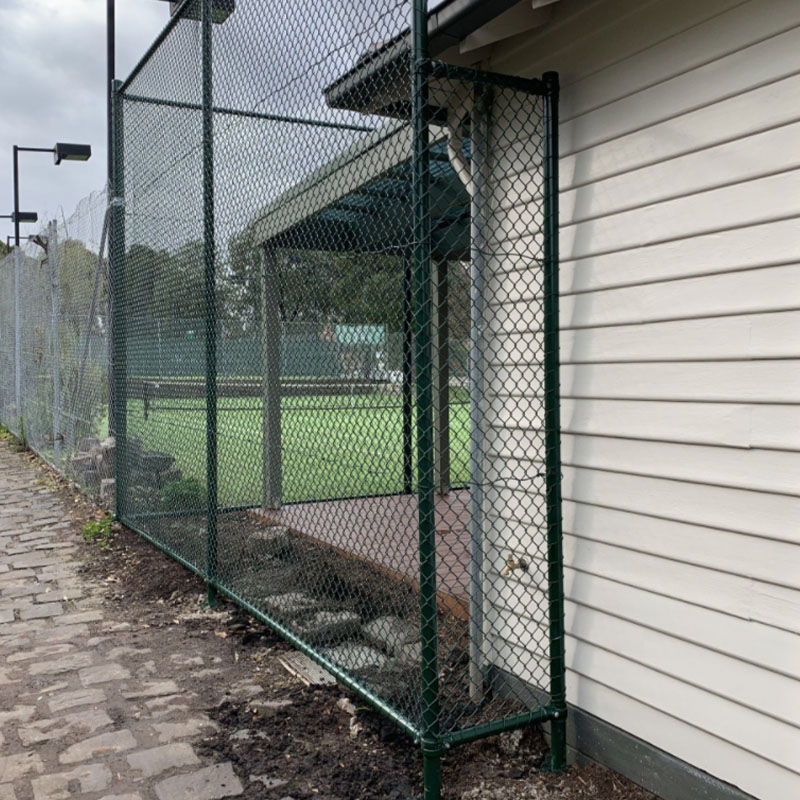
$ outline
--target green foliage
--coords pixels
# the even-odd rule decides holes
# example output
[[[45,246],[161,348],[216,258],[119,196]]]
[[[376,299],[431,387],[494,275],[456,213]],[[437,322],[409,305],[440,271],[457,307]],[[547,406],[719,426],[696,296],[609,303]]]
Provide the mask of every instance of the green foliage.
[[[111,545],[111,535],[114,522],[111,516],[107,515],[97,520],[92,520],[86,523],[81,530],[81,534],[86,542],[97,545],[102,549],[110,549]]]
[[[207,497],[205,485],[195,477],[188,477],[181,480],[168,483],[162,488],[160,497],[162,506],[169,510],[182,510],[203,509],[207,501]]]

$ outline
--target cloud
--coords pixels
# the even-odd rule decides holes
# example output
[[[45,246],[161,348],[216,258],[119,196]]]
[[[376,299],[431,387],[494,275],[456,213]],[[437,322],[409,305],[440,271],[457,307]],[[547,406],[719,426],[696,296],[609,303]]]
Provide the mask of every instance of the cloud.
[[[65,163],[56,168],[49,154],[20,153],[21,209],[38,212],[41,220],[69,215],[82,197],[104,186],[106,179],[106,0],[0,0],[0,29],[3,33],[0,49],[0,184],[8,194],[0,199],[0,214],[10,213],[13,207],[12,184],[12,145],[50,147],[57,141],[86,142],[92,144],[93,158],[87,163]],[[118,0],[117,5],[117,77],[125,76],[170,17],[167,4],[158,0]],[[0,220],[2,239],[14,229],[8,220]]]

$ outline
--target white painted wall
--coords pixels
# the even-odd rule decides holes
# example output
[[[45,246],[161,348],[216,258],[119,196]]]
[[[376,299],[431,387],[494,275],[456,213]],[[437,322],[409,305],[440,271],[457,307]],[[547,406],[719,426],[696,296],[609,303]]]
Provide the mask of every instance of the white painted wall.
[[[560,0],[547,27],[496,44],[481,67],[531,77],[553,68],[561,73],[562,397],[569,701],[763,800],[797,800],[800,791],[800,2],[786,0]],[[502,516],[493,520],[485,559],[496,566],[487,585],[487,631],[496,630],[495,653],[517,653],[519,661],[498,658],[528,680],[525,651],[538,648],[524,633],[542,626],[536,564],[528,575],[499,577],[506,553],[525,542],[535,524],[536,488],[502,490],[495,499]],[[514,348],[528,337],[507,324],[495,324],[492,410],[501,416],[507,408],[502,384],[534,373],[513,359]],[[502,310],[512,322],[524,319],[534,297],[520,276],[494,264],[493,287],[506,294]],[[514,442],[494,458],[490,470],[517,470],[541,441],[540,418],[515,427]],[[503,177],[496,169],[497,198],[513,223],[530,188],[526,176]],[[495,233],[507,244],[530,234],[531,226],[514,223]]]

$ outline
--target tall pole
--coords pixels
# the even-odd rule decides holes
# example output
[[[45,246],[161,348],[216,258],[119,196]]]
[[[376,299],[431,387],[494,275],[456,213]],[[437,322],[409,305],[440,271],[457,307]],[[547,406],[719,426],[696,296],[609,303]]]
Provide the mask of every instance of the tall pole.
[[[114,176],[114,143],[113,132],[115,60],[115,0],[107,0],[107,65],[106,78],[107,100],[107,180],[109,199],[112,191]],[[107,375],[109,434],[116,435],[115,391],[114,374],[114,298],[113,287],[115,276],[115,264],[109,253],[107,264],[107,293],[108,315],[107,326],[108,346]],[[113,217],[110,223],[112,227],[109,237],[109,242],[113,242]]]
[[[54,464],[57,470],[61,470],[61,436],[60,432],[61,400],[60,369],[60,342],[59,319],[60,297],[60,271],[58,255],[57,222],[54,220],[49,223],[47,255],[51,281],[51,332],[53,399],[53,422]]]
[[[441,746],[439,724],[439,695],[434,456],[433,392],[431,259],[428,78],[430,70],[428,46],[426,0],[414,0],[411,25],[412,47],[412,124],[413,146],[412,172],[413,208],[413,258],[415,278],[415,301],[414,306],[417,378],[419,569],[421,632],[421,676],[422,722],[420,736],[423,758],[424,780],[424,800],[439,800],[441,788]]]
[[[14,205],[14,230],[15,246],[19,247],[20,242],[19,227],[19,186],[18,163],[18,158],[19,146],[13,145],[13,183]]]
[[[565,673],[563,550],[562,541],[559,352],[559,168],[558,122],[559,76],[553,71],[542,75],[547,91],[545,99],[544,210],[544,380],[545,398],[546,484],[550,649],[550,700],[553,711],[551,726],[551,766],[555,771],[566,768],[566,721],[567,711]]]
[[[207,501],[207,532],[206,575],[208,604],[216,604],[217,561],[218,462],[217,457],[217,370],[216,339],[217,323],[215,273],[214,171],[213,156],[213,111],[212,0],[202,0],[201,38],[202,46],[202,134],[203,158],[204,278],[206,345],[206,450]]]

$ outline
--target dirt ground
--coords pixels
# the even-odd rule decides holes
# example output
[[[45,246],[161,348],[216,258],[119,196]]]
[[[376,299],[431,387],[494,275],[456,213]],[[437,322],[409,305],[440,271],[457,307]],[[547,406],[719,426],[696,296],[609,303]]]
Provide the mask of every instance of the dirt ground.
[[[178,671],[198,656],[213,667],[197,671],[185,703],[217,723],[216,731],[193,742],[198,753],[232,762],[245,788],[242,797],[252,800],[407,800],[421,796],[421,760],[418,748],[394,726],[342,687],[308,687],[287,672],[278,659],[292,648],[268,629],[228,602],[212,610],[206,609],[204,583],[130,530],[116,526],[107,543],[81,543],[85,575],[97,584],[106,615],[131,624],[129,645],[150,648],[152,658],[175,662]],[[540,731],[531,728],[522,735],[509,734],[456,748],[443,759],[444,800],[652,800],[654,796],[617,774],[598,766],[573,767],[563,774],[547,773],[547,749]],[[85,522],[104,513],[39,463],[42,483],[60,492],[71,508],[74,529],[78,533]]]

